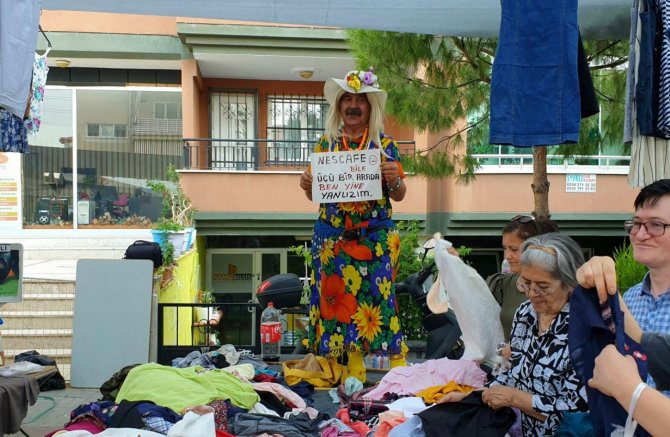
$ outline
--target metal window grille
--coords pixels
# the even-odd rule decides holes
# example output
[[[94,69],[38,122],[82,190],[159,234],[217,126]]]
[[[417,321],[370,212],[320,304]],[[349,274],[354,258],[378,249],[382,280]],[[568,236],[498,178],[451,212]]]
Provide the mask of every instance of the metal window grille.
[[[249,92],[213,92],[211,96],[212,138],[220,139],[212,144],[211,159],[212,169],[243,170],[253,170],[256,166],[258,150],[254,141],[257,118],[256,109],[256,94]]]
[[[310,153],[315,142],[320,138],[325,128],[325,120],[329,105],[322,96],[297,95],[268,95],[267,100],[268,115],[267,120],[267,139],[271,140],[268,145],[268,162],[272,164],[300,164],[308,161]]]

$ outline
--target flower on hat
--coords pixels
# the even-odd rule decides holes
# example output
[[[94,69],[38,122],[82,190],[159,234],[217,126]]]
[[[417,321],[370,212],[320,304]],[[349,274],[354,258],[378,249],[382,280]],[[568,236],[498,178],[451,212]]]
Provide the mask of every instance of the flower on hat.
[[[379,87],[377,80],[377,76],[374,73],[373,67],[370,67],[368,71],[363,72],[359,72],[359,76],[364,84],[370,86],[377,88]]]
[[[361,86],[361,82],[359,76],[354,72],[351,73],[346,76],[347,85],[352,88],[357,92],[360,90]]]
[[[348,86],[352,88],[357,92],[359,92],[362,85],[370,86],[375,88],[379,88],[378,79],[374,72],[373,66],[366,71],[361,70],[359,71],[353,71],[349,72],[345,78]]]

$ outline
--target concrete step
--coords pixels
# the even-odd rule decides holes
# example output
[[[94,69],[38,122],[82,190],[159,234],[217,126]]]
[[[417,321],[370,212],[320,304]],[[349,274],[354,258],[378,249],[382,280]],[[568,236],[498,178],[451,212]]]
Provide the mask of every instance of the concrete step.
[[[15,312],[9,315],[5,312],[1,313],[4,320],[4,325],[0,326],[1,330],[8,329],[72,329],[73,325],[73,321],[72,317],[73,313],[69,311],[56,316],[52,315],[43,315],[37,316],[30,314],[25,314],[21,312]]]
[[[62,311],[72,311],[74,307],[74,294],[29,294],[23,296],[24,300],[22,302],[5,304],[2,308],[1,313],[6,315],[12,313],[20,312],[24,315],[29,316],[33,315],[38,316],[45,312]]]
[[[23,290],[22,290],[25,300],[32,297],[37,298],[46,298],[49,296],[41,296],[44,295],[66,295],[66,297],[74,296],[75,290],[75,283],[74,278],[71,280],[50,280],[26,278],[23,283]],[[36,265],[35,268],[40,267]]]
[[[72,345],[72,329],[2,329],[2,335],[5,348],[15,350],[21,349],[26,350],[39,350],[47,348],[52,349],[71,349]]]

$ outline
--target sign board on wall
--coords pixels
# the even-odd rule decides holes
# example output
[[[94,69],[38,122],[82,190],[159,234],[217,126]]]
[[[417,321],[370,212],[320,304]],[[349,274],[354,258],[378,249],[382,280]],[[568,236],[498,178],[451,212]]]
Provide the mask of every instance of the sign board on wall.
[[[350,202],[382,199],[381,172],[380,168],[381,158],[379,149],[364,150],[347,152],[334,152],[312,153],[311,158],[311,165],[313,178],[312,193],[312,200],[317,203]]]
[[[566,174],[566,192],[579,192],[596,193],[596,174]]]
[[[18,153],[0,152],[0,230],[17,229],[21,229],[22,224],[21,185],[21,161],[22,155]]]
[[[15,302],[20,302],[22,298],[23,249],[21,244],[15,243],[4,243],[0,242],[0,303]]]

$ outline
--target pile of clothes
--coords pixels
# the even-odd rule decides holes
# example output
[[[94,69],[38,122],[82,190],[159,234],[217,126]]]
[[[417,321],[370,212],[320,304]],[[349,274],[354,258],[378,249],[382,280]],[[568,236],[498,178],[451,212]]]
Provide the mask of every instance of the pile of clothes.
[[[434,433],[444,429],[443,411],[431,412],[432,408],[441,408],[441,404],[429,407],[449,391],[469,392],[484,385],[486,375],[474,361],[441,359],[393,369],[376,385],[366,388],[355,378],[351,377],[329,392],[333,402],[339,404],[333,417],[312,407],[315,386],[327,387],[338,384],[343,369],[337,363],[309,354],[302,359],[283,363],[282,372],[275,371],[248,352],[238,352],[227,345],[204,356],[198,352],[174,362],[175,367],[149,363],[122,369],[119,373],[125,375],[113,400],[103,400],[82,405],[72,411],[68,423],[47,436],[78,437],[91,435],[110,436],[154,437],[267,436],[302,437],[444,435]],[[500,413],[497,417],[473,416],[475,421],[514,420],[514,415],[503,418]],[[213,364],[219,356],[227,357],[227,366],[219,368]],[[118,383],[119,374],[109,380]]]

